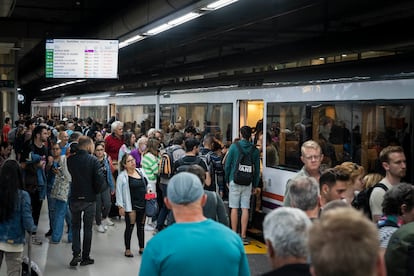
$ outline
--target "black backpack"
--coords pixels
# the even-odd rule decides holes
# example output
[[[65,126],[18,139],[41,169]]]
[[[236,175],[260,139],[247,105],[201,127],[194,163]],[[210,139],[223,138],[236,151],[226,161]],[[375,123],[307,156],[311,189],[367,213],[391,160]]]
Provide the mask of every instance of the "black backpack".
[[[173,167],[174,163],[174,159],[173,154],[176,150],[180,149],[180,147],[174,147],[173,146],[166,148],[166,149],[164,153],[162,153],[159,163],[159,174],[161,177],[169,179],[170,178],[174,175]]]
[[[224,183],[224,166],[222,163],[222,158],[217,155],[214,152],[210,158],[210,166],[209,168],[213,183],[216,185],[218,185]]]
[[[373,186],[360,192],[354,199],[351,204],[355,208],[359,210],[362,210],[366,216],[370,219],[372,219],[372,214],[369,203],[370,197],[374,188],[379,187],[386,191],[388,191],[388,187],[384,184],[382,183],[378,183]]]
[[[200,165],[204,170],[204,167],[200,164],[205,163],[203,160],[203,159],[198,156],[197,155],[194,161],[191,161],[185,160],[187,156],[184,156],[176,161],[174,165],[175,165],[175,174],[177,174],[181,172],[186,172],[191,165]]]
[[[235,169],[233,180],[235,184],[247,186],[251,184],[253,179],[254,170],[254,166],[252,158],[253,153],[256,148],[252,145],[251,148],[248,153],[245,153],[238,142],[235,143],[235,144],[239,151],[239,157],[236,164],[236,171]]]

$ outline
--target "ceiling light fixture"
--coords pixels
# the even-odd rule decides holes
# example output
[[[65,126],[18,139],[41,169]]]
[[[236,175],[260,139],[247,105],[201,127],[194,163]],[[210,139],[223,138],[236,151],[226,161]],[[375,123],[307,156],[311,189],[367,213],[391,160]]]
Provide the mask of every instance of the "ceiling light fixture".
[[[60,87],[69,85],[77,83],[84,82],[87,80],[85,79],[82,79],[78,80],[70,81],[62,83],[55,85],[40,89],[40,91],[45,91],[53,89]]]
[[[208,5],[201,9],[206,10],[216,10],[221,8],[238,1],[239,0],[218,0],[220,1],[216,1]]]
[[[119,43],[119,49],[120,49],[134,43],[139,41],[145,39],[145,37],[140,35],[136,35],[132,37],[128,39],[127,39],[124,41]]]
[[[121,38],[118,40],[120,41],[119,46],[120,49],[145,39],[150,36],[153,36],[185,23],[208,13],[214,11],[238,1],[239,0],[218,0],[220,1],[215,1],[207,5],[201,7],[193,8],[193,11],[189,12],[174,19],[170,20],[165,23],[161,23],[167,20],[159,20],[160,24],[151,26],[156,26],[147,30],[143,29],[134,31],[136,35],[131,37]]]

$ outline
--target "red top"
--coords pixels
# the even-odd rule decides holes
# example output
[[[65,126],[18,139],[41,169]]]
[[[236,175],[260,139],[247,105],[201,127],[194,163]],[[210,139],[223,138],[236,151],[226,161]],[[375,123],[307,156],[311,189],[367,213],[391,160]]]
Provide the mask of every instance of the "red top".
[[[8,141],[8,134],[11,129],[10,125],[6,124],[3,127],[2,132],[3,132],[2,136],[3,134],[3,141],[6,142]]]
[[[110,156],[113,161],[118,159],[119,150],[120,148],[124,143],[122,139],[120,139],[113,135],[110,135],[105,138],[105,149],[106,153]]]

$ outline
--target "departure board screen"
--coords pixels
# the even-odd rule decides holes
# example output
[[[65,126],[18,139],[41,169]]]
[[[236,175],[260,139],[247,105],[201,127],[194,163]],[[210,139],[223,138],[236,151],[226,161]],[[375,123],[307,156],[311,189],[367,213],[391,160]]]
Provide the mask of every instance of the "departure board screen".
[[[79,39],[46,39],[46,61],[45,74],[46,78],[83,78],[88,79],[92,78],[101,79],[113,79],[118,78],[118,62],[119,40],[113,40]]]

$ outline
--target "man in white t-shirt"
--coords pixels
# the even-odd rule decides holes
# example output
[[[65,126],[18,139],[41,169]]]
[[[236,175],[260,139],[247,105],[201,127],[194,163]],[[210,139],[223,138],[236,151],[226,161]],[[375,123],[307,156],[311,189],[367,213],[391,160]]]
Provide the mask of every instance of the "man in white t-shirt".
[[[403,148],[399,146],[388,146],[381,151],[379,156],[381,164],[386,172],[386,176],[380,182],[387,186],[388,190],[394,186],[400,183],[402,178],[406,175],[406,159]],[[382,204],[384,196],[386,192],[383,188],[379,187],[375,187],[372,192],[369,201],[373,221],[376,222],[379,220],[382,214]]]

